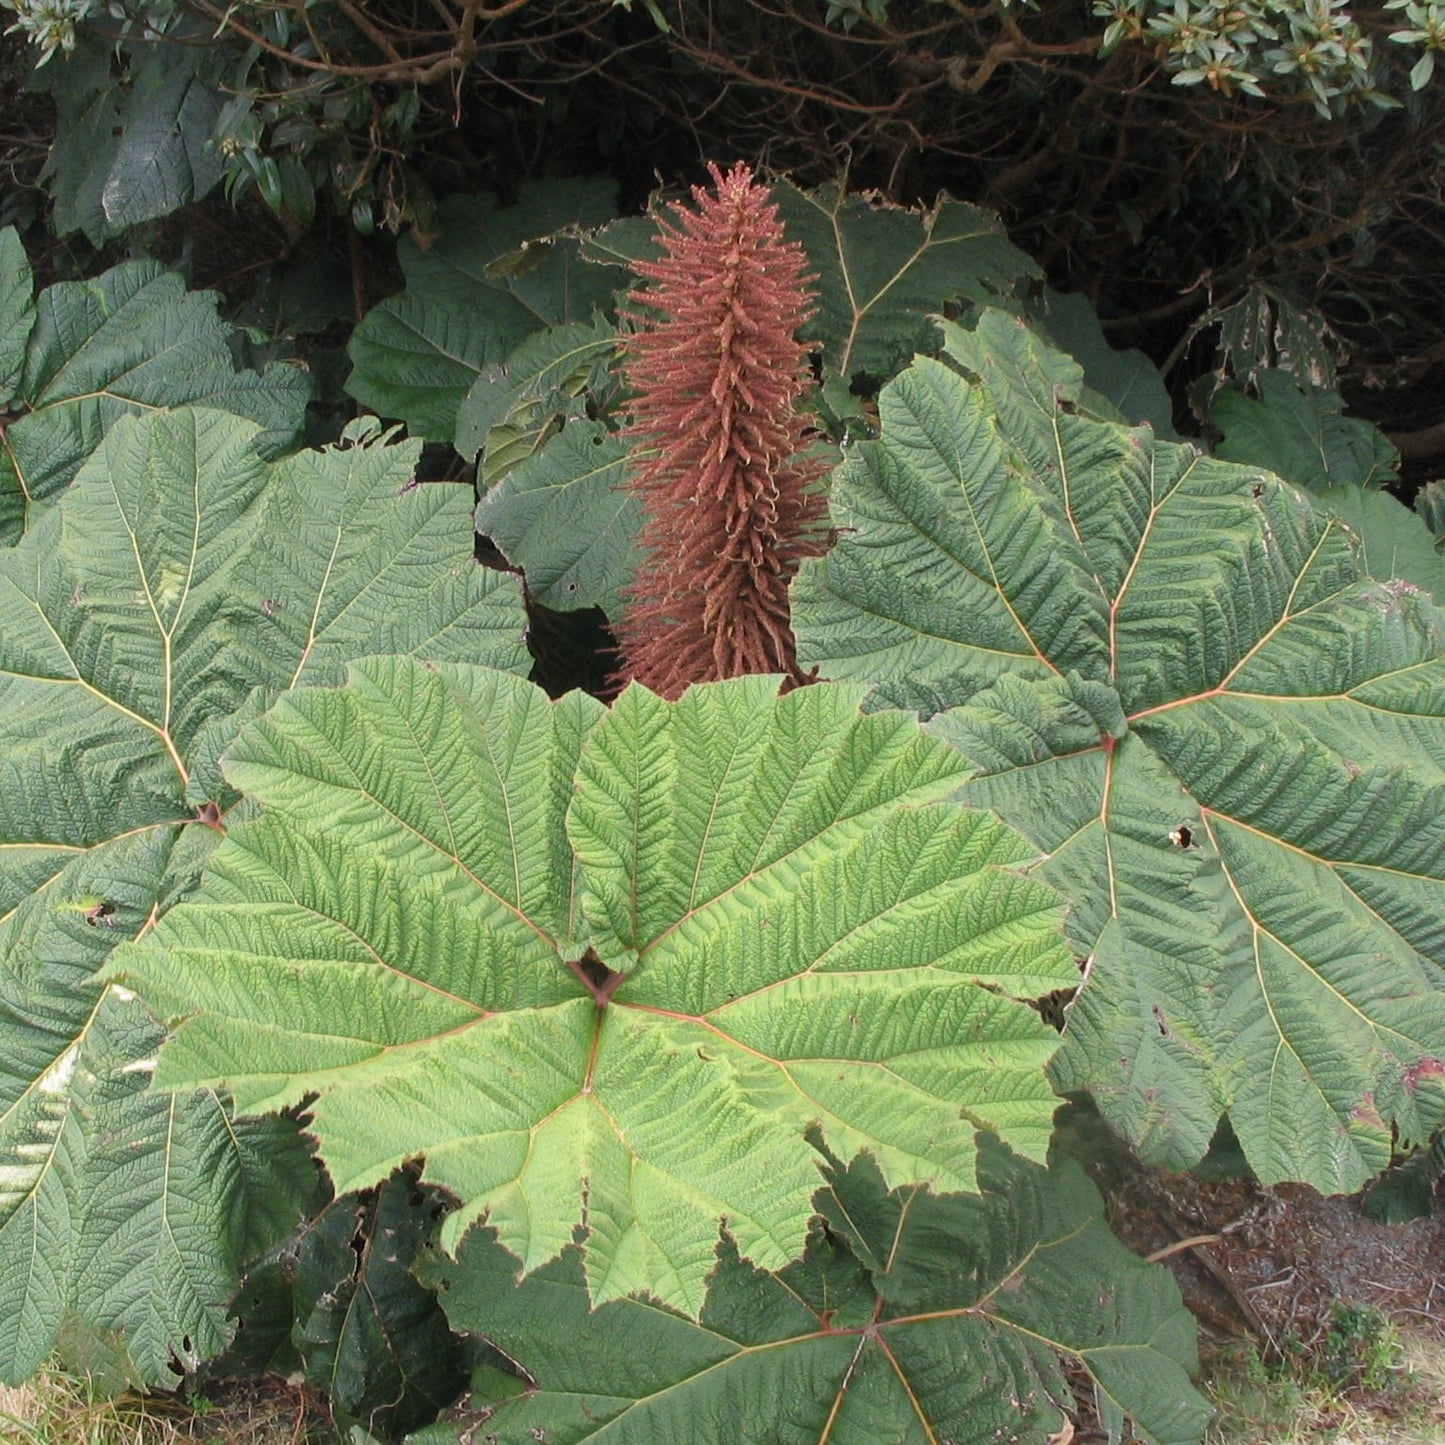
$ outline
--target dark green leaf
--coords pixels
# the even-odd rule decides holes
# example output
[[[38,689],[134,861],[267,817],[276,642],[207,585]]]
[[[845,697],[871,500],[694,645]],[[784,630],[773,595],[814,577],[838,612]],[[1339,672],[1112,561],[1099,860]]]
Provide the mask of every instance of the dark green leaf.
[[[1257,376],[1258,399],[1231,389],[1217,391],[1211,405],[1211,421],[1225,433],[1214,452],[1219,458],[1265,468],[1293,483],[1318,492],[1341,486],[1380,487],[1394,479],[1399,457],[1379,429],[1367,421],[1342,416],[1339,396],[1318,388],[1303,386],[1283,371],[1266,370]]]
[[[514,1261],[481,1229],[467,1236],[455,1265],[433,1253],[422,1277],[436,1284],[453,1326],[481,1334],[526,1373],[509,1402],[418,1438],[428,1442],[485,1436],[502,1445],[545,1439],[563,1445],[595,1439],[623,1445],[700,1445],[754,1440],[786,1445],[877,1445],[881,1441],[1043,1444],[1060,1430],[1072,1398],[1056,1356],[1079,1359],[1108,1406],[1132,1417],[1140,1438],[1168,1445],[1197,1441],[1209,1414],[1187,1379],[1195,1364],[1194,1326],[1167,1271],[1134,1258],[1107,1233],[1097,1193],[1073,1163],[1046,1172],[987,1142],[979,1155],[982,1197],[885,1190],[872,1160],[860,1158],[815,1198],[827,1229],[814,1228],[805,1256],[775,1277],[750,1268],[724,1239],[701,1320],[694,1324],[644,1300],[620,1300],[590,1313],[576,1250],[516,1286]]]
[[[365,1196],[348,1195],[331,1203],[302,1236],[294,1270],[296,1321],[291,1337],[303,1360],[307,1381],[325,1390],[339,1420],[358,1420],[372,1436],[392,1436],[426,1422],[458,1395],[466,1382],[464,1345],[452,1332],[433,1292],[416,1281],[411,1267],[445,1211],[431,1192],[423,1192],[411,1177],[400,1175]]]
[[[97,247],[137,223],[159,217],[207,194],[221,178],[224,159],[212,139],[221,106],[221,93],[200,73],[207,60],[206,47],[178,43],[138,45],[127,48],[128,76],[118,85],[112,70],[112,46],[83,38],[69,57],[54,60],[38,74],[55,97],[58,113],[56,141],[45,170],[55,199],[54,226],[61,235],[80,228]]]
[[[354,367],[347,388],[364,405],[386,417],[404,420],[413,434],[450,442],[461,403],[477,377],[504,359],[528,335],[543,328],[590,319],[594,311],[607,310],[621,278],[615,270],[582,262],[575,239],[553,235],[569,227],[598,225],[615,212],[615,189],[609,181],[537,181],[522,186],[517,205],[503,209],[492,195],[450,196],[439,205],[439,232],[424,250],[409,236],[398,244],[398,256],[407,280],[406,290],[373,308],[353,333],[349,349]]]

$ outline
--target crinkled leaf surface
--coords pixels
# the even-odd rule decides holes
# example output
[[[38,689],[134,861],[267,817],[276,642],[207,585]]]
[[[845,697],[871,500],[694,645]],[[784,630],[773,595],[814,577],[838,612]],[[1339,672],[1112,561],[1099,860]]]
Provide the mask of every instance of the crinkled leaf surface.
[[[606,180],[551,180],[523,185],[516,206],[503,208],[492,195],[446,197],[438,209],[439,232],[424,250],[409,236],[398,244],[398,257],[407,280],[406,290],[372,308],[353,333],[348,349],[354,366],[346,389],[366,406],[387,417],[405,420],[412,434],[450,442],[457,424],[459,406],[478,377],[505,358],[527,335],[546,327],[590,319],[595,310],[607,310],[623,277],[614,267],[590,265],[579,258],[577,241],[566,236],[538,241],[571,226],[595,226],[615,215],[615,187]]]
[[[1286,480],[1317,492],[1340,486],[1379,487],[1395,479],[1400,458],[1379,428],[1367,421],[1343,416],[1339,395],[1298,381],[1284,371],[1266,370],[1257,375],[1258,398],[1230,388],[1217,391],[1210,406],[1210,419],[1224,434],[1215,450],[1217,457],[1271,470]]]
[[[119,988],[88,988],[85,982],[117,942],[131,935],[195,873],[213,833],[172,827],[143,830],[99,847],[72,863],[48,891],[28,897],[0,925],[0,1320],[0,1379],[19,1384],[52,1354],[62,1320],[79,1320],[89,1334],[118,1334],[131,1378],[169,1383],[227,1342],[226,1308],[241,1250],[259,1248],[294,1225],[300,1206],[294,1185],[310,1166],[302,1150],[298,1170],[293,1126],[273,1118],[261,1132],[234,1119],[216,1094],[164,1095],[146,1092],[162,1032],[139,1002]]]
[[[356,447],[265,463],[255,453],[256,426],[220,412],[183,411],[122,418],[64,494],[0,561],[0,1328],[0,1373],[23,1378],[49,1353],[63,1308],[127,1327],[145,1377],[162,1380],[170,1353],[191,1362],[222,1343],[228,1257],[215,1241],[234,1228],[238,1144],[214,1098],[176,1103],[175,1128],[154,1123],[168,1100],[142,1093],[159,1034],[139,1006],[86,985],[112,945],[135,933],[195,882],[201,852],[218,835],[188,819],[214,792],[187,793],[226,739],[225,718],[261,693],[339,676],[344,661],[382,646],[413,648],[433,656],[479,656],[523,668],[522,612],[513,579],[476,569],[469,556],[469,499],[457,489],[425,488],[398,495],[414,464],[415,446]],[[173,1220],[176,1261],[153,1253],[164,1245],[154,1212]],[[107,1104],[79,1105],[80,1081]],[[87,1180],[109,1159],[104,1188]],[[184,1286],[175,1270],[203,1273]]]
[[[1043,1156],[1054,1104],[1043,1070],[1058,1041],[1023,1000],[1078,977],[1058,931],[1054,892],[1003,867],[1030,855],[1024,843],[990,816],[936,800],[967,777],[963,761],[904,714],[859,715],[857,687],[808,687],[780,699],[774,677],[695,687],[675,705],[633,686],[609,711],[579,693],[550,703],[539,689],[498,671],[377,658],[353,666],[345,689],[294,691],[231,748],[228,777],[263,809],[218,848],[200,893],[114,962],[164,1015],[187,1015],[164,1053],[158,1080],[167,1087],[225,1083],[245,1111],[269,1110],[314,1094],[312,1133],[339,1192],[366,1186],[422,1155],[426,1178],[460,1200],[442,1235],[450,1246],[482,1215],[529,1271],[556,1257],[584,1227],[586,1284],[598,1302],[642,1290],[697,1315],[722,1217],[746,1259],[776,1269],[802,1252],[819,1158],[804,1136],[815,1125],[840,1155],[871,1150],[891,1182],[974,1188],[977,1127],[992,1129],[1024,1154]]]
[[[589,1313],[583,1271],[574,1248],[517,1287],[512,1259],[481,1230],[469,1236],[455,1265],[434,1254],[422,1277],[444,1288],[441,1297],[455,1327],[480,1334],[528,1373],[536,1388],[497,1377],[491,1411],[413,1435],[412,1445],[487,1438],[501,1445],[595,1441],[627,1445],[712,1445],[719,1441],[767,1441],[782,1445],[874,1445],[881,1441],[990,1445],[1002,1439],[1033,1445],[1060,1439],[1072,1399],[1054,1352],[1075,1356],[1092,1377],[1108,1417],[1132,1416],[1138,1438],[1168,1445],[1197,1441],[1210,1413],[1187,1380],[1194,1363],[1194,1326],[1167,1271],[1134,1258],[1107,1233],[1095,1189],[1072,1162],[1048,1171],[1018,1162],[993,1143],[980,1152],[981,1197],[886,1190],[869,1159],[835,1171],[816,1201],[828,1229],[812,1231],[806,1256],[774,1277],[750,1268],[724,1240],[700,1322],[684,1319],[649,1302],[620,1300]]]
[[[195,404],[229,411],[261,424],[256,445],[268,456],[278,454],[298,436],[312,388],[305,371],[277,362],[260,372],[236,370],[229,347],[231,328],[216,315],[216,293],[186,291],[181,278],[151,261],[125,262],[91,281],[58,283],[41,293],[23,343],[23,361],[10,409],[19,413],[0,437],[0,543],[13,542],[26,524],[28,510],[69,483],[109,428],[124,414]]]
[[[882,697],[945,713],[932,724],[975,768],[960,796],[998,811],[1047,855],[1040,871],[1072,900],[1070,930],[1091,974],[1071,1010],[1056,1081],[1092,1091],[1108,1117],[1152,1159],[1184,1167],[1202,1155],[1224,1111],[1262,1179],[1305,1179],[1325,1191],[1354,1189],[1388,1162],[1393,1134],[1421,1141],[1445,1110],[1445,669],[1441,615],[1413,586],[1366,580],[1357,542],[1344,526],[1277,479],[1078,414],[1068,386],[1016,384],[1013,365],[974,366],[991,335],[1005,357],[1020,323],[994,315],[971,336],[946,327],[949,349],[971,358],[972,381],[940,361],[921,360],[883,395],[881,441],[858,448],[837,478],[833,511],[844,536],[830,557],[806,566],[793,592],[800,655],[826,675],[876,680]]]

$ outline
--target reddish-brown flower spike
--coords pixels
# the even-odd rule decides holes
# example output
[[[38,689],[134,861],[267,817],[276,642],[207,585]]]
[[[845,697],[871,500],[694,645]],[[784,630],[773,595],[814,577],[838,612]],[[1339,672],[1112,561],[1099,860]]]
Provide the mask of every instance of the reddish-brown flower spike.
[[[798,677],[786,589],[802,557],[821,554],[823,500],[814,489],[822,464],[800,457],[804,424],[795,406],[807,382],[806,348],[794,335],[812,316],[802,249],[785,240],[776,207],[742,162],[725,175],[710,165],[717,195],[693,188],[696,212],[675,204],[659,223],[663,259],[632,267],[646,284],[631,292],[629,317],[639,328],[627,343],[626,377],[634,394],[629,485],[640,497],[647,517],[641,533],[644,556],[618,628],[625,679],[636,679],[667,698],[677,698],[690,683],[771,671]]]

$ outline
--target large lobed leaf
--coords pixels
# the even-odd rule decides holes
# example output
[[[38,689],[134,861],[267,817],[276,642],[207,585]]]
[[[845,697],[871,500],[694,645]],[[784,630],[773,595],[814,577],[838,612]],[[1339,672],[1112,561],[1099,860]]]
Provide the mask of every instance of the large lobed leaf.
[[[226,410],[262,424],[257,446],[271,456],[293,443],[302,425],[312,386],[304,370],[275,362],[260,373],[236,369],[229,346],[231,330],[217,315],[215,293],[187,292],[181,278],[151,261],[126,262],[90,281],[56,283],[31,302],[32,275],[14,230],[5,230],[0,255],[0,405],[15,414],[0,431],[0,544],[16,541],[34,507],[66,486],[112,424],[125,414],[195,404]]]
[[[592,1311],[576,1249],[516,1286],[511,1258],[480,1230],[469,1236],[455,1265],[433,1254],[422,1275],[437,1286],[454,1327],[479,1333],[527,1375],[527,1382],[495,1371],[456,1421],[411,1436],[411,1445],[439,1445],[480,1438],[506,1445],[544,1439],[557,1445],[712,1445],[719,1441],[764,1441],[782,1445],[876,1445],[880,1441],[1037,1445],[1065,1439],[1072,1397],[1055,1352],[1075,1357],[1092,1380],[1103,1417],[1116,1435],[1127,1414],[1138,1438],[1161,1445],[1196,1442],[1210,1413],[1187,1380],[1195,1364],[1193,1324],[1167,1271],[1133,1257],[1107,1233],[1095,1189],[1071,1162],[1048,1171],[1018,1162],[993,1143],[980,1152],[981,1197],[886,1190],[871,1160],[832,1170],[816,1201],[824,1225],[811,1231],[805,1257],[772,1277],[747,1266],[728,1240],[720,1250],[703,1316],[696,1323],[644,1301],[618,1301]]]
[[[960,758],[903,714],[858,715],[859,688],[815,686],[778,698],[776,678],[752,678],[693,689],[675,705],[633,686],[610,711],[578,693],[551,704],[537,688],[497,671],[380,658],[353,666],[345,689],[292,692],[230,749],[229,780],[264,809],[217,848],[200,892],[112,963],[164,1014],[182,1017],[157,1074],[162,1087],[227,1087],[244,1111],[271,1110],[313,1095],[311,1131],[339,1192],[367,1186],[422,1155],[427,1179],[459,1199],[442,1237],[450,1245],[483,1216],[529,1272],[560,1255],[583,1227],[586,1288],[597,1302],[641,1291],[697,1315],[723,1218],[742,1255],[762,1269],[780,1268],[802,1252],[818,1176],[811,1127],[840,1155],[871,1151],[890,1183],[975,1189],[976,1129],[991,1129],[1025,1155],[1043,1156],[1054,1103],[1043,1072],[1058,1040],[1025,1002],[1078,976],[1058,931],[1053,891],[1006,869],[1029,850],[994,818],[937,801],[967,776]]]
[[[1203,1155],[1221,1113],[1227,1113],[1258,1175],[1351,1191],[1388,1163],[1393,1141],[1423,1141],[1445,1111],[1445,664],[1441,615],[1412,585],[1370,582],[1350,531],[1275,478],[1079,414],[1080,377],[1018,322],[993,313],[972,333],[945,327],[949,364],[921,359],[883,395],[881,441],[856,449],[833,493],[840,546],[801,574],[794,595],[800,655],[827,675],[875,680],[882,698],[942,713],[931,726],[971,763],[962,799],[995,809],[1046,854],[1039,871],[1073,900],[1070,930],[1090,975],[1072,1008],[1055,1080],[1092,1091],[1109,1118],[1152,1159],[1183,1167]]]
[[[125,1328],[140,1376],[165,1381],[172,1355],[185,1367],[224,1343],[224,1306],[234,1264],[233,1217],[248,1157],[225,1107],[212,1093],[172,1099],[144,1093],[160,1032],[136,1001],[87,983],[115,944],[139,932],[191,887],[234,795],[221,791],[214,761],[234,732],[236,714],[296,682],[337,680],[345,661],[379,647],[485,658],[520,669],[522,612],[513,579],[475,568],[467,549],[469,499],[454,488],[404,489],[416,446],[343,447],[268,464],[255,453],[256,426],[220,412],[181,411],[122,418],[70,487],[0,561],[0,1376],[20,1380],[46,1358],[67,1310],[99,1329]]]

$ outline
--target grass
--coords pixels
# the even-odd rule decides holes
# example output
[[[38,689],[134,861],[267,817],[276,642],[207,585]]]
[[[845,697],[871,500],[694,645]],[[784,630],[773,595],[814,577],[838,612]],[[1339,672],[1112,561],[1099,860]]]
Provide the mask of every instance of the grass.
[[[131,1392],[109,1397],[98,1394],[84,1380],[50,1368],[18,1391],[0,1385],[0,1441],[5,1445],[331,1445],[336,1438],[315,1399],[279,1383],[245,1382],[216,1391],[213,1398],[197,1396],[186,1402],[163,1394],[141,1395]]]
[[[1333,1328],[1316,1350],[1289,1352],[1282,1363],[1267,1366],[1253,1349],[1241,1347],[1217,1353],[1207,1361],[1202,1387],[1219,1411],[1203,1445],[1445,1445],[1445,1341],[1401,1333],[1378,1311],[1347,1307],[1337,1310]],[[243,1382],[185,1402],[162,1395],[101,1397],[72,1375],[48,1369],[19,1392],[0,1386],[0,1441],[5,1445],[339,1445],[319,1402],[305,1392],[273,1382]]]
[[[1219,1411],[1205,1438],[1205,1445],[1445,1445],[1445,1341],[1400,1333],[1379,1311],[1337,1306],[1334,1326],[1318,1348],[1310,1352],[1288,1352],[1282,1363],[1266,1365],[1252,1348],[1221,1351],[1207,1361],[1203,1389]]]

